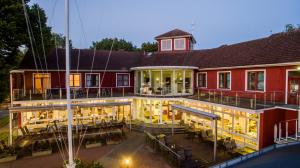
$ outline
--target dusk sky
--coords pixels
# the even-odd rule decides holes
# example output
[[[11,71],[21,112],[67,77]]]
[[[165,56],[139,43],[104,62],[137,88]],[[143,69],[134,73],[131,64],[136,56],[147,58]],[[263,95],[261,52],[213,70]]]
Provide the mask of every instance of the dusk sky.
[[[70,8],[71,24],[70,22],[71,37],[74,47],[79,48],[88,48],[92,43],[92,41],[100,40],[107,37],[114,37],[123,38],[128,41],[139,47],[142,42],[150,41],[154,42],[154,37],[165,32],[178,28],[192,33],[197,41],[195,48],[199,49],[214,48],[224,44],[231,44],[269,36],[270,34],[283,31],[286,24],[292,24],[296,25],[300,24],[300,0],[70,0],[71,7]],[[60,33],[64,33],[64,0],[32,0],[31,3],[37,3],[45,10],[48,17],[48,25],[52,27],[54,32]],[[194,28],[191,24],[194,23]]]

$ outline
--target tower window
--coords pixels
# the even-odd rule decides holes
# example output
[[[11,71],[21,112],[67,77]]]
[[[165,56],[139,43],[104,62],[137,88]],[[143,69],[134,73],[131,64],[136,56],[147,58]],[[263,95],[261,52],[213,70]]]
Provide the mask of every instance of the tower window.
[[[186,42],[185,38],[180,38],[178,39],[174,39],[175,46],[174,47],[175,50],[185,50],[186,48]]]
[[[172,50],[172,39],[167,39],[165,40],[161,40],[161,50],[164,51],[168,51]]]

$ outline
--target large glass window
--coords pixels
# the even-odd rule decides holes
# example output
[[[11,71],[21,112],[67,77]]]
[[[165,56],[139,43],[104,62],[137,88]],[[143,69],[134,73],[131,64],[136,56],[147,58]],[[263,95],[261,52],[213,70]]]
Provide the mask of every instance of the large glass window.
[[[34,74],[34,89],[35,93],[45,93],[43,92],[47,89],[50,89],[51,88],[50,85],[51,87],[50,78],[50,74],[46,73],[36,73],[38,74]]]
[[[70,87],[80,87],[81,85],[81,74],[77,74],[73,73],[75,74],[70,74]]]
[[[99,87],[99,76],[101,75],[97,74],[86,74],[86,87]]]
[[[123,74],[119,74],[115,75],[117,76],[117,87],[124,87],[129,86],[129,74],[125,73]]]
[[[260,91],[264,91],[265,87],[264,85],[265,81],[264,80],[265,76],[264,71],[251,71],[247,73],[247,89],[249,90]]]
[[[207,86],[207,74],[205,73],[198,73],[198,87],[202,87],[206,88]]]
[[[175,42],[174,49],[177,50],[183,50],[187,47],[185,47],[186,43],[185,42],[185,38],[182,38],[178,39],[174,39],[174,44]]]
[[[172,39],[168,39],[166,40],[161,40],[161,50],[164,51],[168,51],[172,50]]]
[[[218,75],[218,87],[221,89],[230,89],[231,82],[230,80],[231,76],[230,78],[230,72],[219,72]]]

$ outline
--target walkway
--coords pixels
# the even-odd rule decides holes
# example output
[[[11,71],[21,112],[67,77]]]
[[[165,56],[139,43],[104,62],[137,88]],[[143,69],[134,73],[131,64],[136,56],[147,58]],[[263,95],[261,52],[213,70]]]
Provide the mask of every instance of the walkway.
[[[90,149],[86,149],[82,148],[79,153],[80,159],[88,161],[97,160],[101,162],[105,168],[121,168],[121,162],[126,158],[130,157],[132,161],[132,166],[129,168],[151,168],[155,167],[164,168],[170,168],[170,167],[163,158],[155,154],[145,143],[145,135],[142,133],[130,132],[132,133],[127,133],[127,139],[118,145],[108,145],[101,147]],[[33,158],[32,157],[24,158],[18,160],[10,163],[0,164],[0,168],[29,168],[27,167],[36,168],[41,168],[39,167],[48,168],[61,168],[63,162],[59,154],[56,153],[48,156]]]

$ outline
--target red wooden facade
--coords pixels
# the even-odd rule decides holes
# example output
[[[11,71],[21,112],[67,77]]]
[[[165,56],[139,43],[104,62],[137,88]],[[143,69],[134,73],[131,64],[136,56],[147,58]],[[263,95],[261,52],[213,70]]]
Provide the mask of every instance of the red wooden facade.
[[[176,38],[165,38],[167,39],[171,39],[172,41],[172,50],[168,51],[161,51],[161,40],[165,40],[163,39],[158,39],[157,41],[158,47],[158,51],[161,52],[165,52],[180,51],[188,51],[192,49],[191,47],[190,49],[191,45],[191,41],[190,37],[184,37],[183,36],[184,39],[185,38],[185,49],[183,50],[175,50],[174,47],[175,42],[174,39],[178,39]],[[183,37],[177,37],[181,39]]]

